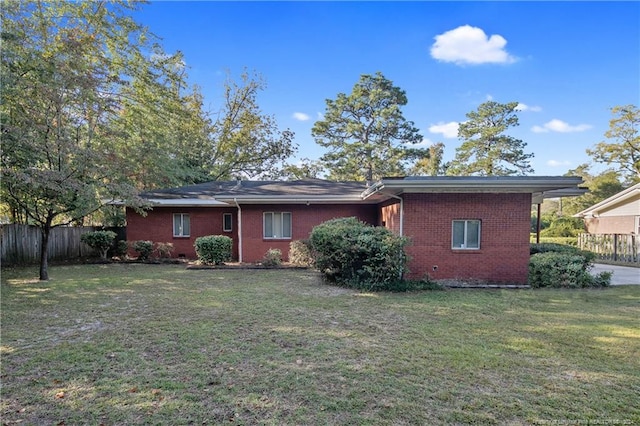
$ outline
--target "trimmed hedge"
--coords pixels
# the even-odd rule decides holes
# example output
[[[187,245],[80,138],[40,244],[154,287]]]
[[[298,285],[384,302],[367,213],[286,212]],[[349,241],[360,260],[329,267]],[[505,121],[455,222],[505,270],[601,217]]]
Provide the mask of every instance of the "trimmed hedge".
[[[571,254],[576,255],[583,256],[587,265],[591,264],[596,257],[595,253],[588,251],[582,250],[574,246],[559,243],[555,243],[545,242],[546,243],[534,244],[530,244],[530,254],[533,255],[539,253],[543,253],[550,252]]]
[[[315,254],[315,265],[324,275],[327,279],[348,287],[371,291],[392,291],[403,282],[403,275],[407,270],[408,258],[404,249],[408,243],[408,239],[397,236],[387,229],[382,227],[374,227],[359,221],[356,217],[332,219],[313,228],[310,238],[312,248]]]
[[[138,240],[133,243],[132,248],[139,254],[138,259],[141,260],[148,260],[151,255],[153,251],[153,242],[148,240]]]
[[[222,235],[211,235],[197,238],[194,245],[199,260],[207,264],[211,264],[220,265],[231,259],[232,253],[232,238]]]
[[[547,243],[553,243],[560,244],[564,245],[577,246],[578,242],[578,237],[546,237],[540,236],[540,244]],[[536,234],[531,232],[530,237],[530,243],[534,244],[536,240]]]
[[[590,272],[595,254],[587,251],[580,250],[575,247],[559,244],[546,243],[542,244],[532,244],[530,249],[531,255],[529,266],[529,284],[535,288],[545,287],[568,288],[600,287],[610,285],[611,272],[603,272],[594,276]]]

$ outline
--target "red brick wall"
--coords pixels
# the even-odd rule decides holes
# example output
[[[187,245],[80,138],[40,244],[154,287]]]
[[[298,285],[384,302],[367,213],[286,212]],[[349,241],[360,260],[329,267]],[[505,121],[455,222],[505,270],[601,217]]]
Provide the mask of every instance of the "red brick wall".
[[[284,260],[288,259],[289,245],[291,241],[296,240],[307,239],[313,227],[325,221],[336,218],[354,216],[367,223],[377,224],[377,206],[373,205],[302,205],[241,205],[242,213],[243,262],[256,262],[262,259],[269,248],[280,249]],[[280,240],[263,239],[263,212],[290,212],[292,216],[292,238]]]
[[[127,208],[127,240],[130,242],[138,240],[150,240],[154,242],[173,243],[174,249],[172,256],[177,257],[183,255],[187,258],[192,259],[196,258],[194,244],[196,237],[208,235],[225,235],[233,238],[233,256],[237,258],[237,228],[236,209],[232,207],[212,207],[208,208],[204,207],[197,208],[191,207],[156,207],[148,212],[146,218]],[[173,237],[173,217],[174,213],[188,213],[190,217],[190,237]],[[232,232],[223,232],[223,213],[232,213]],[[130,256],[137,256],[136,252],[130,250]]]
[[[256,262],[262,259],[269,248],[279,248],[282,252],[284,260],[288,259],[289,245],[292,240],[306,239],[315,225],[334,218],[355,216],[367,223],[374,224],[378,222],[376,205],[312,205],[241,205],[243,249],[243,262]],[[233,257],[238,260],[238,231],[237,208],[232,208],[156,207],[144,218],[131,210],[127,209],[127,241],[150,240],[157,242],[172,242],[175,248],[172,256],[177,257],[182,254],[191,259],[196,258],[194,243],[197,237],[207,235],[227,235],[233,238]],[[263,212],[292,212],[292,238],[279,240],[263,239]],[[191,229],[190,237],[173,237],[173,213],[189,213]],[[233,231],[229,233],[223,232],[222,213],[233,213]],[[130,251],[130,255],[136,256],[136,252]]]
[[[400,204],[399,200],[392,199],[380,205],[380,214],[379,212],[380,219],[379,226],[383,226],[397,234],[401,233],[400,232]]]
[[[523,284],[527,282],[529,254],[529,238],[531,194],[405,194],[404,199],[404,235],[411,237],[412,244],[408,247],[408,252],[412,259],[409,265],[411,278],[420,278],[427,274],[434,279],[477,279],[498,283],[508,283]],[[458,219],[481,220],[481,238],[479,250],[455,250],[451,248],[452,238],[452,221]]]
[[[407,251],[412,259],[409,265],[411,278],[422,278],[427,272],[432,279],[478,279],[499,283],[527,283],[531,194],[405,194],[404,199],[404,235],[410,237],[412,242]],[[261,260],[269,247],[282,250],[284,260],[288,258],[289,245],[292,240],[306,239],[314,226],[332,218],[355,216],[366,223],[383,224],[394,231],[399,232],[399,202],[392,200],[381,205],[242,205],[243,262],[255,262]],[[156,242],[171,242],[175,245],[174,256],[184,255],[188,258],[195,258],[194,240],[199,236],[223,234],[233,238],[233,256],[238,259],[238,222],[235,208],[189,208],[157,207],[144,218],[131,210],[127,210],[127,239],[131,241],[144,239]],[[452,222],[456,219],[481,220],[481,246],[479,250],[452,250],[451,245]],[[263,239],[263,212],[292,212],[292,238],[284,240]],[[190,213],[191,236],[187,238],[173,237],[173,213]],[[233,232],[225,234],[222,230],[222,213],[233,213]]]

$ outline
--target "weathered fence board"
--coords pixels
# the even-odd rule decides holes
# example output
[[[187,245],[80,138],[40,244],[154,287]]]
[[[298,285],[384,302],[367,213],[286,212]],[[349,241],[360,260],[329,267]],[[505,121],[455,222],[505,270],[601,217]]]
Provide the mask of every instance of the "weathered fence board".
[[[640,238],[633,234],[591,234],[583,233],[578,236],[578,248],[590,251],[596,254],[599,259],[630,263],[640,263]]]
[[[3,265],[38,263],[40,258],[41,234],[40,229],[34,226],[14,224],[1,225],[0,232],[0,258]],[[89,246],[81,242],[80,238],[82,234],[100,229],[92,227],[56,227],[51,230],[48,247],[48,259],[53,260],[65,260],[91,256],[95,254]]]

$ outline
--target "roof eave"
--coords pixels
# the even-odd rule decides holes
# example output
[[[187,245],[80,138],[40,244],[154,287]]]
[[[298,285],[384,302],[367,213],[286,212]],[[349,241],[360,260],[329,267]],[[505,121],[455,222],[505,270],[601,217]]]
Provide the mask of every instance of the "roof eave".
[[[565,189],[577,189],[577,185],[583,182],[580,177],[532,177],[527,179],[519,178],[511,179],[507,178],[493,179],[471,177],[453,180],[449,178],[424,180],[383,180],[365,192],[377,192],[382,191],[397,194],[404,193],[429,193],[434,192],[443,193],[447,192],[466,193],[490,193],[497,192],[520,193],[535,193]]]
[[[162,199],[156,198],[146,199],[150,203],[154,206],[169,207],[229,207],[230,205],[226,202],[215,199],[184,198],[170,198]]]
[[[361,203],[364,201],[362,197],[350,195],[346,196],[314,196],[309,196],[248,196],[226,197],[220,197],[220,200],[227,200],[228,202],[248,204],[346,204]]]

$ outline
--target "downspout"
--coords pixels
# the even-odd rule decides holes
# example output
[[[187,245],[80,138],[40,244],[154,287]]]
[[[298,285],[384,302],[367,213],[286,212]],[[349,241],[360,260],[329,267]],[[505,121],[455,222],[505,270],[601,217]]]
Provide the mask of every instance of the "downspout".
[[[541,203],[537,203],[537,209],[536,228],[536,244],[539,244],[540,242],[541,221]]]
[[[235,197],[234,200],[236,206],[238,210],[238,216],[237,214],[238,220],[238,259],[239,263],[243,263],[243,257],[242,234],[242,211],[240,206]]]
[[[390,196],[396,199],[400,200],[400,214],[399,233],[399,237],[403,237],[404,212],[404,207],[403,198],[392,194],[387,194]],[[399,276],[399,280],[403,280],[404,275],[404,271],[401,270]]]

